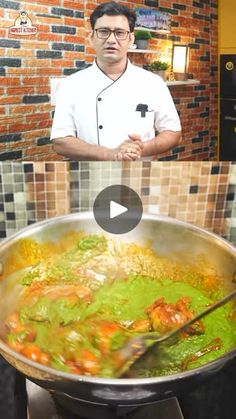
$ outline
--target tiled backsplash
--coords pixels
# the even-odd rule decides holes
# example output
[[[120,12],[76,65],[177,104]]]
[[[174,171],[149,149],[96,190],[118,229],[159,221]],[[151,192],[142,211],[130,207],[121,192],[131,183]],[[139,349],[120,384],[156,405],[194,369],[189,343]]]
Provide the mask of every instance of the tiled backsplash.
[[[166,215],[201,226],[226,238],[236,245],[236,164],[229,162],[143,162],[124,163],[70,162],[2,162],[0,166],[0,235],[1,239],[32,223],[52,217],[78,211],[92,210],[94,199],[99,192],[106,187],[115,184],[123,184],[129,186],[139,194],[145,207],[143,212]]]

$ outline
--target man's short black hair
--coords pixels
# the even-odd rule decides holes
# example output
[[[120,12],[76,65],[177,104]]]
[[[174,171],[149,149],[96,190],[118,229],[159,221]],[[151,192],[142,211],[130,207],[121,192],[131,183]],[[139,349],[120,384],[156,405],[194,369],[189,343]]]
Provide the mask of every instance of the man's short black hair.
[[[103,3],[96,7],[94,11],[92,13],[90,17],[90,21],[92,29],[94,29],[96,21],[96,20],[104,15],[112,16],[123,15],[126,17],[129,23],[129,27],[131,32],[133,32],[135,27],[136,18],[136,14],[134,10],[128,8],[128,7],[114,1],[111,2]]]

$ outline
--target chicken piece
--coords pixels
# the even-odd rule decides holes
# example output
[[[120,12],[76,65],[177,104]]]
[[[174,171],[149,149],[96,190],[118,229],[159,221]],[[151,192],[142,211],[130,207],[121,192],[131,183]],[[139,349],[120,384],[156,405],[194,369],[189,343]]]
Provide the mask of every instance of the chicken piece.
[[[69,302],[69,300],[73,301],[74,300],[75,302],[79,299],[89,303],[92,301],[92,292],[90,288],[86,286],[82,285],[66,285],[62,284],[64,285],[44,286],[41,291],[41,295],[46,295],[53,300],[55,299],[55,300],[60,297],[65,297]]]
[[[107,281],[112,282],[117,279],[124,278],[128,277],[121,265],[121,261],[117,258],[108,254],[104,254],[95,257],[87,262],[83,264],[78,267],[73,267],[72,272],[80,278],[86,280],[86,283],[93,288],[97,288]]]
[[[161,333],[164,334],[172,330],[181,327],[185,323],[190,320],[194,317],[194,313],[188,308],[190,301],[188,297],[181,297],[175,304],[171,303],[166,303],[163,297],[157,300],[152,304],[148,307],[146,311],[151,323],[152,329]],[[200,334],[204,332],[204,326],[201,321],[197,321],[186,330],[185,333],[190,334]]]

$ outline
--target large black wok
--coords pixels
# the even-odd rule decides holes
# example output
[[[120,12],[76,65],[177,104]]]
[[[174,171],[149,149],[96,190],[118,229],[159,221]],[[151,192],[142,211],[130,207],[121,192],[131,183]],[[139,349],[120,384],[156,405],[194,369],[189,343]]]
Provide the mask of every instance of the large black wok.
[[[121,404],[128,405],[133,403],[140,404],[148,403],[178,394],[192,384],[199,384],[205,379],[210,377],[221,369],[236,356],[236,347],[222,357],[199,368],[169,376],[138,379],[105,379],[88,377],[64,373],[31,361],[18,353],[11,350],[0,338],[0,352],[7,361],[31,380],[42,387],[88,402],[113,405]],[[233,281],[236,268],[236,249],[223,239],[198,227],[166,217],[149,215],[144,215],[139,225],[132,232],[115,237],[117,240],[137,242],[141,244],[148,239],[153,240],[153,247],[162,255],[173,257],[184,263],[202,254],[206,256],[209,263],[224,280],[227,290],[231,290],[236,286]],[[84,230],[89,233],[107,234],[96,224],[92,213],[85,213],[72,214],[47,220],[30,226],[0,243],[0,260],[4,270],[4,260],[18,240],[24,237],[32,237],[39,241],[52,240],[57,240],[66,232],[72,230]],[[8,284],[3,280],[0,284],[0,310],[2,318],[17,297],[17,290],[13,288],[9,291]]]

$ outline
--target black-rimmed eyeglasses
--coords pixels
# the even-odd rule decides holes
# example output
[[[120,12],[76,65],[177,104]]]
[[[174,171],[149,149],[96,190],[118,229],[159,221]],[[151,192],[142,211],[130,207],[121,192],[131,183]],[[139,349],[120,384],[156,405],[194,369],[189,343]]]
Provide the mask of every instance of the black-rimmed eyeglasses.
[[[126,40],[128,35],[131,32],[129,31],[118,29],[113,30],[106,28],[98,28],[100,29],[95,29],[96,34],[99,39],[108,39],[110,36],[113,32],[117,40]]]

